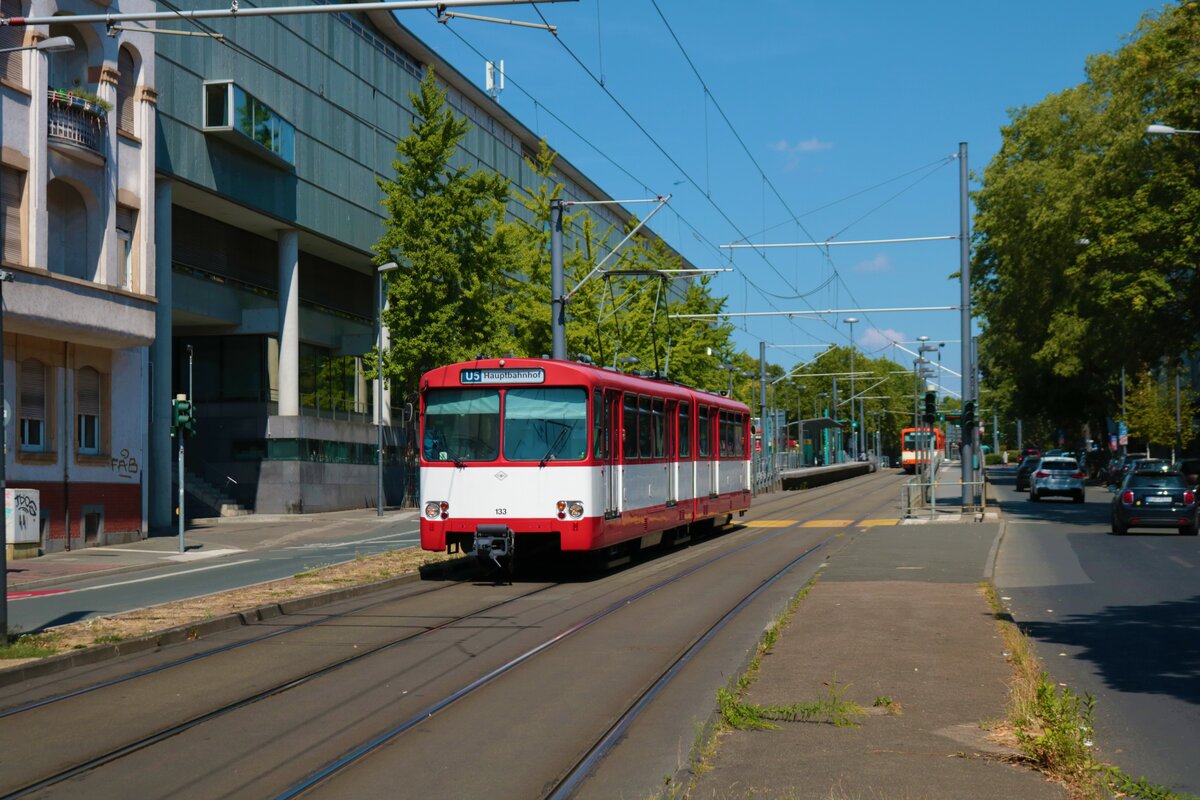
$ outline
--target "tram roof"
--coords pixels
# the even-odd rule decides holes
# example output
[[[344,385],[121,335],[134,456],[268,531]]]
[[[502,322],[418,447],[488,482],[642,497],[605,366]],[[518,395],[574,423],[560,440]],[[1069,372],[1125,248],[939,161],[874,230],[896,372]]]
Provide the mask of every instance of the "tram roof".
[[[526,358],[486,358],[451,364],[429,371],[422,377],[421,388],[479,387],[550,386],[566,385],[607,386],[622,390],[685,399],[695,398],[715,406],[744,411],[750,410],[745,404],[720,394],[698,389],[668,380],[626,373],[576,361]]]

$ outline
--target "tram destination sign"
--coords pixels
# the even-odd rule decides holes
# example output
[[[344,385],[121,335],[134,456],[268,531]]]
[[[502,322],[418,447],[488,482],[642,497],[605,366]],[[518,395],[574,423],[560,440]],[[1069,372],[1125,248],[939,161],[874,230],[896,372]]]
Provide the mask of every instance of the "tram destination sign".
[[[460,374],[460,383],[466,385],[489,384],[540,384],[545,382],[545,373],[543,368],[514,368],[510,369],[461,369]]]

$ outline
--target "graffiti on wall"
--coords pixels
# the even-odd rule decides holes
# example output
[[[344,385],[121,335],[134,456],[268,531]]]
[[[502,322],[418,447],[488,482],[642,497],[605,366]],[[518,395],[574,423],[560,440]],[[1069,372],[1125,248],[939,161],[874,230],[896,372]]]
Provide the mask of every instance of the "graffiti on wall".
[[[21,489],[6,489],[6,539],[8,543],[35,543],[40,541],[40,494],[39,490]]]
[[[119,477],[127,479],[132,479],[139,473],[139,465],[135,457],[131,454],[127,448],[122,448],[119,455],[112,458],[111,463],[112,469]]]

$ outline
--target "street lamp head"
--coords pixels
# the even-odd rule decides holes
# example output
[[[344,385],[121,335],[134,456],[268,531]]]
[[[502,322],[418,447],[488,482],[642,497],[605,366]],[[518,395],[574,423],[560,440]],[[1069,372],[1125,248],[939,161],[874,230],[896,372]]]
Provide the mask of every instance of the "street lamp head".
[[[0,49],[0,53],[6,53],[29,50],[35,50],[49,53],[70,51],[75,49],[76,45],[73,39],[68,36],[58,36],[42,40],[33,45],[4,48]]]
[[[1146,133],[1150,135],[1171,135],[1176,133],[1177,129],[1171,126],[1160,124],[1152,124],[1146,127]]]
[[[858,323],[859,319],[855,317],[848,317],[843,321],[851,325]]]
[[[923,335],[917,337],[918,341],[923,343],[929,340],[930,337]]]
[[[40,51],[54,53],[71,51],[75,49],[76,45],[73,39],[69,36],[57,36],[45,39],[39,42],[35,45],[36,49]]]
[[[399,268],[399,265],[395,261],[391,262],[388,262],[378,267],[377,270],[379,273],[388,272]]]

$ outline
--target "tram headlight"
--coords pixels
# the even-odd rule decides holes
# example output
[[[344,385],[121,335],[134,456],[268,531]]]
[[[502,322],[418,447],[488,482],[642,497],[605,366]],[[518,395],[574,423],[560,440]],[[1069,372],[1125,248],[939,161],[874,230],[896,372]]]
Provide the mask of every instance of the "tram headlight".
[[[568,504],[568,513],[571,518],[578,519],[582,517],[584,513],[584,507],[582,502],[578,501],[570,501]]]
[[[448,516],[448,503],[444,501],[430,501],[425,504],[424,513],[427,518],[432,520]]]

